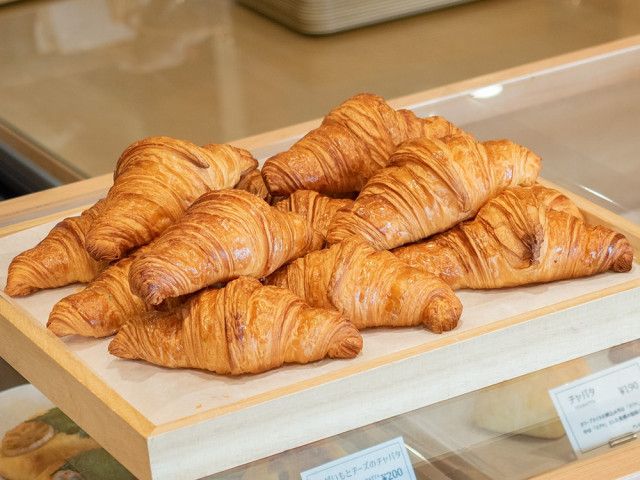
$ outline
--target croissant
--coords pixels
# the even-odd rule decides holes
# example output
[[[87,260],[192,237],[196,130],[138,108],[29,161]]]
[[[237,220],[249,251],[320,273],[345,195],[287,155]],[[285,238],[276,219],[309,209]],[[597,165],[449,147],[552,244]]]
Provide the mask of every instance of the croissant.
[[[455,289],[464,288],[482,289],[507,287],[587,276],[606,271],[626,272],[632,268],[633,250],[627,239],[622,235],[602,226],[587,225],[574,205],[559,192],[536,185],[532,187],[508,189],[485,205],[474,220],[463,224],[428,241],[400,248],[394,251],[398,258],[411,265],[439,276]]]
[[[390,155],[400,143],[406,140],[425,136],[438,138],[460,132],[458,128],[441,117],[418,118],[409,110],[395,111],[381,97],[371,94],[359,94],[347,100],[328,114],[320,127],[310,132],[287,151],[277,154],[266,161],[262,170],[267,185],[272,195],[288,195],[297,190],[304,189],[326,192],[348,192],[359,191],[369,177],[377,170],[387,165]]]
[[[62,299],[54,305],[48,320],[47,327],[58,336],[77,335],[97,338],[112,335],[125,323],[133,317],[151,309],[137,296],[132,294],[129,286],[128,275],[131,264],[135,257],[135,256],[125,258],[110,266],[105,270],[83,290]]]
[[[5,292],[11,296],[24,296],[39,290],[64,286],[76,282],[88,282],[107,266],[107,262],[97,261],[90,257],[84,247],[86,233],[93,220],[101,211],[104,205],[104,201],[100,201],[79,216],[67,218],[56,225],[43,240],[34,247],[16,256],[9,265],[7,281]]]
[[[176,224],[172,226],[133,262],[129,275],[132,291],[150,304],[158,304],[166,298],[180,296],[219,282],[223,282],[243,275],[262,277],[270,274],[286,262],[305,254],[321,241],[320,234],[314,231],[301,215],[277,210],[256,196],[245,191],[233,189],[209,192],[196,201]]]
[[[328,243],[336,243],[354,235],[360,236],[368,241],[378,249],[389,249],[424,238],[447,229],[465,219],[472,217],[485,202],[509,186],[533,184],[540,170],[540,158],[529,150],[507,140],[491,141],[480,143],[467,135],[457,135],[441,140],[420,139],[403,144],[392,156],[390,166],[376,173],[367,183],[350,209],[343,209],[336,214],[327,234]]]
[[[173,312],[152,312],[125,325],[110,343],[109,352],[122,358],[139,359],[171,368],[183,367],[205,369],[221,374],[257,373],[279,367],[284,363],[306,363],[326,358],[353,358],[362,349],[362,339],[356,328],[336,311],[309,307],[301,299],[285,289],[262,286],[257,279],[242,277],[229,283],[224,288],[204,290]]]
[[[433,332],[440,333],[455,328],[461,315],[462,305],[451,289],[438,277],[411,267],[398,260],[390,251],[377,251],[361,239],[353,238],[324,250],[313,252],[283,267],[267,278],[266,283],[289,289],[315,307],[334,308],[341,312],[359,329],[383,326],[390,327],[424,325]]]
[[[280,211],[297,213],[303,216],[307,221],[311,227],[321,234],[316,245],[312,245],[312,250],[320,250],[324,245],[329,226],[334,216],[339,209],[348,207],[353,204],[353,200],[348,199],[332,198],[322,195],[317,192],[306,190],[300,190],[295,192],[289,197],[276,203],[274,207]]]
[[[271,203],[272,198],[267,188],[260,170],[256,168],[242,175],[239,181],[234,188],[247,191],[259,197],[269,203]]]
[[[199,147],[191,143],[166,137],[150,137],[132,144],[123,153],[118,161],[114,175],[114,184],[108,192],[103,210],[94,221],[87,235],[86,246],[90,255],[97,259],[113,261],[121,257],[134,248],[148,243],[179,218],[186,209],[200,196],[210,190],[231,188],[239,181],[242,174],[256,167],[257,162],[248,151],[227,145],[207,145]]]

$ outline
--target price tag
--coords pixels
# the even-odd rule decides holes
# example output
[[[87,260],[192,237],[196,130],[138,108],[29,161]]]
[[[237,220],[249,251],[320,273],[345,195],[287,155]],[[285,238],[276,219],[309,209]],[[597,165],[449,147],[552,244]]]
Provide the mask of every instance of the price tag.
[[[612,439],[633,432],[640,431],[640,357],[639,357],[550,390],[551,397],[574,451],[583,453],[607,443]]]
[[[640,480],[640,472],[637,472],[637,473],[617,479],[620,480]]]
[[[410,461],[402,436],[314,468],[301,473],[301,480],[394,480],[399,479],[416,480],[415,474]]]

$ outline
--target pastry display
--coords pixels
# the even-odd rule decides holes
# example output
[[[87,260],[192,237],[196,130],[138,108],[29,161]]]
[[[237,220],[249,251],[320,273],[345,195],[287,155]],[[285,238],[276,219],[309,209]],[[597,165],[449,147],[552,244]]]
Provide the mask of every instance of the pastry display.
[[[322,195],[317,192],[306,190],[300,190],[295,192],[286,199],[277,202],[274,207],[282,211],[287,211],[297,213],[303,216],[307,221],[311,227],[321,234],[318,244],[313,246],[312,250],[317,250],[323,247],[325,242],[329,226],[338,210],[342,208],[348,208],[353,204],[353,200],[348,199],[332,198]]]
[[[170,312],[150,312],[147,317],[135,318],[120,329],[109,346],[109,352],[120,357],[144,360],[167,367],[187,367],[204,369],[223,374],[258,373],[278,367],[285,363],[306,363],[326,358],[353,358],[362,349],[362,339],[358,331],[346,318],[336,311],[310,307],[290,291],[272,286],[263,286],[257,279],[242,277],[227,284],[224,288],[206,290],[193,297],[182,306]]]
[[[27,420],[21,423],[4,434],[0,446],[0,477],[10,480],[33,480],[56,463],[67,459],[85,451],[99,448],[98,444],[57,408],[53,408],[43,414]]]
[[[389,249],[422,239],[452,227],[461,221],[472,217],[485,202],[509,186],[534,184],[540,170],[540,158],[531,151],[508,140],[478,142],[470,135],[456,135],[441,140],[424,138],[404,143],[391,156],[389,166],[381,170],[369,179],[351,208],[339,211],[330,227],[327,238],[329,243],[336,243],[355,235],[363,238],[379,249]]]
[[[177,222],[132,262],[129,275],[132,291],[150,304],[157,305],[167,298],[181,296],[220,282],[224,282],[243,275],[262,277],[270,274],[286,262],[305,254],[319,243],[319,234],[298,214],[278,210],[254,195],[244,191],[235,189],[209,192],[198,199]]]
[[[464,288],[484,289],[510,287],[587,276],[606,271],[626,272],[632,268],[633,250],[626,237],[603,226],[586,224],[577,208],[564,196],[553,190],[539,186],[509,189],[487,203],[472,221],[463,223],[431,240],[397,249],[395,253],[402,260],[413,266],[438,275],[455,289]]]
[[[266,161],[262,171],[267,185],[272,195],[288,195],[303,189],[325,192],[358,192],[373,173],[388,164],[390,156],[398,145],[406,140],[423,137],[440,138],[461,131],[442,117],[417,118],[411,111],[405,110],[396,111],[379,96],[371,94],[359,94],[347,100],[329,113],[324,119],[320,127],[310,132],[286,151],[277,154]]]
[[[343,313],[357,328],[414,326],[422,324],[435,333],[451,330],[456,326],[462,311],[462,305],[451,289],[439,278],[404,264],[389,251],[377,251],[362,239],[352,238],[324,250],[312,252],[284,267],[267,278],[267,283],[287,288],[306,300],[310,305],[327,308],[334,308]]]
[[[327,358],[353,358],[364,348],[359,328],[424,326],[433,334],[456,329],[464,306],[452,290],[502,288],[631,269],[634,251],[625,236],[606,227],[586,224],[576,206],[560,192],[535,184],[542,165],[539,155],[508,140],[479,141],[441,117],[419,118],[407,110],[395,110],[377,95],[359,94],[332,110],[319,126],[286,151],[267,160],[261,172],[249,151],[227,145],[197,145],[166,137],[151,137],[132,144],[121,154],[107,198],[80,215],[60,222],[39,245],[17,256],[10,264],[5,292],[16,297],[75,282],[90,282],[84,289],[60,300],[49,314],[48,328],[58,336],[114,337],[108,351],[124,359],[138,359],[170,368],[196,368],[232,375],[264,372],[287,363],[308,363]]]
[[[117,163],[114,173],[114,183],[107,195],[103,209],[92,222],[86,238],[86,247],[91,256],[97,259],[111,261],[118,259],[134,248],[148,243],[179,218],[186,209],[199,197],[208,191],[235,187],[243,174],[257,167],[257,162],[248,151],[227,145],[207,145],[200,147],[188,142],[167,137],[150,137],[132,144],[123,153]]]
[[[100,201],[79,216],[67,218],[57,224],[42,241],[32,248],[14,258],[9,267],[5,292],[12,296],[21,296],[28,295],[38,290],[60,287],[77,282],[86,282],[90,281],[107,266],[107,262],[94,260],[87,252],[85,248],[85,236],[92,222],[102,210],[104,205],[104,201]]]

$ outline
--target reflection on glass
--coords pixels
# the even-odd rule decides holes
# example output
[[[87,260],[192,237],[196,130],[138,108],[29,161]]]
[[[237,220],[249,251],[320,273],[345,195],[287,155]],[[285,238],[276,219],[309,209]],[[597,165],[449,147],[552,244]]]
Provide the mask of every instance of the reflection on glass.
[[[498,96],[503,92],[503,85],[499,84],[488,85],[488,86],[477,89],[471,92],[470,94],[473,98],[480,99],[486,99]]]

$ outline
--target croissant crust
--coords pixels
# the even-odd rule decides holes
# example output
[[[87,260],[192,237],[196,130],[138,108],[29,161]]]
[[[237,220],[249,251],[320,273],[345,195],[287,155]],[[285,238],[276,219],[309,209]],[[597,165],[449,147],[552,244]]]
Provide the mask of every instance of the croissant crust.
[[[151,309],[142,299],[132,294],[129,286],[128,273],[134,257],[127,257],[110,266],[82,290],[64,298],[55,304],[50,314],[47,327],[58,336],[75,335],[98,338],[112,335],[125,323],[133,317]]]
[[[109,345],[109,352],[122,358],[141,359],[171,368],[184,367],[204,369],[223,374],[257,373],[278,367],[285,363],[306,363],[326,358],[352,358],[362,349],[362,338],[353,325],[337,312],[310,307],[289,291],[271,286],[263,287],[257,279],[242,277],[227,284],[226,288],[205,290],[194,297],[182,307],[168,313],[152,312],[125,325]]]
[[[338,210],[342,208],[347,208],[353,204],[353,200],[349,199],[332,198],[322,195],[317,192],[306,190],[300,190],[295,192],[289,197],[276,203],[274,207],[280,211],[297,213],[306,219],[308,224],[319,233],[318,241],[311,249],[316,250],[321,249],[324,245],[328,230],[330,224]]]
[[[485,205],[474,220],[460,225],[428,241],[397,249],[393,252],[402,260],[413,266],[438,275],[454,288],[501,288],[587,276],[606,271],[626,272],[632,268],[633,250],[626,237],[605,227],[586,224],[577,208],[565,196],[554,190],[537,185],[532,187],[508,189]]]
[[[534,183],[540,169],[540,158],[525,148],[506,140],[479,143],[467,135],[458,135],[441,140],[424,138],[404,143],[391,157],[390,165],[370,178],[351,208],[340,210],[333,219],[327,237],[328,243],[336,243],[352,236],[360,236],[379,249],[389,249],[424,238],[452,227],[461,221],[473,216],[486,201],[511,185],[529,185]]]
[[[208,191],[234,187],[242,175],[257,166],[257,162],[248,151],[227,145],[207,145],[199,147],[191,143],[167,137],[150,137],[133,144],[125,150],[119,160],[114,173],[114,184],[108,192],[103,210],[94,221],[87,235],[86,248],[93,258],[112,261],[120,258],[134,248],[148,243],[179,218],[186,209],[199,197]]]
[[[172,226],[133,262],[129,275],[132,291],[151,304],[158,304],[168,297],[175,297],[196,291],[204,287],[245,275],[259,278],[270,274],[286,262],[305,254],[318,244],[319,236],[300,215],[275,209],[256,196],[242,190],[221,190],[207,193],[194,203],[178,222]]]
[[[359,328],[386,326],[390,327],[424,325],[433,332],[439,333],[455,328],[461,315],[462,305],[451,289],[437,277],[406,265],[388,251],[377,251],[361,239],[352,238],[325,250],[313,252],[285,266],[266,279],[267,283],[289,289],[306,300],[310,305],[326,308],[335,308],[341,312]]]
[[[310,132],[288,150],[272,157],[265,162],[263,173],[268,187],[273,195],[288,195],[297,190],[305,189],[326,192],[358,192],[373,173],[386,165],[393,150],[403,141],[424,136],[437,138],[461,132],[458,128],[439,116],[421,120],[408,110],[395,111],[381,97],[370,94],[359,94],[349,99],[328,114],[320,127]]]
[[[85,249],[85,235],[92,222],[101,211],[104,205],[103,201],[99,201],[96,205],[85,211],[79,216],[67,218],[57,224],[41,242],[33,248],[21,253],[12,260],[8,270],[7,284],[5,290],[9,296],[21,296],[28,295],[38,290],[61,287],[76,282],[86,282],[90,281],[107,266],[107,262],[97,261],[90,257]]]
[[[235,188],[247,191],[255,195],[271,204],[272,198],[267,188],[260,170],[256,168],[242,175],[239,182],[236,184]]]

